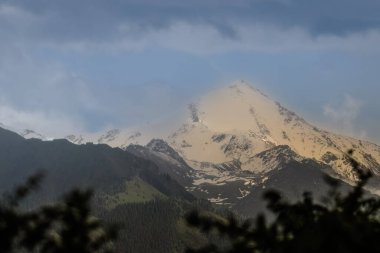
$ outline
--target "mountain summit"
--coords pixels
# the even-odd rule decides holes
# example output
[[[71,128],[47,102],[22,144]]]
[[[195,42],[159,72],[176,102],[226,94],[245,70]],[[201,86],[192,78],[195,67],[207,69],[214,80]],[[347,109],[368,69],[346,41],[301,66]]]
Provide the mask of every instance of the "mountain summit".
[[[243,170],[257,171],[257,167],[250,159],[259,153],[279,145],[287,145],[295,152],[302,157],[311,158],[331,166],[338,175],[350,181],[356,179],[345,156],[345,152],[350,149],[356,149],[355,158],[367,169],[372,170],[374,174],[379,175],[380,147],[371,143],[332,133],[322,130],[310,124],[295,113],[287,109],[260,91],[244,81],[238,81],[229,86],[215,91],[200,99],[198,103],[190,106],[190,113],[189,122],[184,124],[181,128],[167,138],[169,143],[189,161],[219,163],[223,163],[238,160],[242,165]]]

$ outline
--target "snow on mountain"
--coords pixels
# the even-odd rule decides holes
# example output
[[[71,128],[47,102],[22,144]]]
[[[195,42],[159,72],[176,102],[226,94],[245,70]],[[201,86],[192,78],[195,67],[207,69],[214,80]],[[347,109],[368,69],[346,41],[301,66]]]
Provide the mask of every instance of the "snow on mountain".
[[[79,144],[84,144],[86,143],[86,139],[81,135],[75,136],[77,135],[71,134],[73,135],[69,135],[64,138],[66,139],[75,144],[81,145]]]
[[[194,170],[185,162],[181,156],[164,141],[160,139],[152,139],[147,145],[143,146],[135,144],[130,144],[125,150],[135,155],[148,160],[156,164],[160,171],[160,173],[167,174],[169,175],[186,188],[192,186],[194,175]]]
[[[88,134],[70,134],[64,138],[75,144],[84,144],[88,142],[99,144],[106,144],[112,147],[118,147],[124,149],[129,145],[136,144],[144,144],[148,143],[151,139],[155,137],[155,136],[148,132],[143,132],[139,130],[135,129],[120,129],[114,128],[116,129],[110,129],[105,132],[96,133]]]
[[[293,160],[298,162],[302,162],[305,158],[302,157],[297,154],[286,145],[279,145],[272,148],[264,151],[257,154],[250,158],[245,162],[241,164],[241,169],[248,171],[253,171],[257,173],[266,173],[274,169],[279,168],[283,165],[288,163]]]
[[[348,180],[355,180],[355,175],[352,171],[350,165],[344,155],[346,151],[352,148],[356,150],[355,157],[362,165],[379,175],[380,147],[367,141],[362,141],[321,130],[310,124],[293,112],[287,109],[280,104],[247,83],[243,81],[238,81],[227,87],[215,91],[201,98],[199,102],[192,106],[189,120],[179,129],[168,137],[168,141],[186,160],[200,162],[222,163],[237,160],[243,164],[243,169],[260,172],[263,166],[255,162],[252,158],[257,154],[278,145],[287,145],[297,154],[302,157],[315,159],[331,166],[339,175]]]
[[[27,139],[37,138],[35,139],[47,140],[47,138],[41,134],[34,131],[32,130],[26,129],[21,132],[18,134]]]
[[[7,125],[0,123],[0,127],[4,129],[6,129],[16,133],[23,137],[27,139],[31,139],[34,138],[44,140],[48,140],[49,138],[33,130],[27,129],[21,129],[7,126]]]

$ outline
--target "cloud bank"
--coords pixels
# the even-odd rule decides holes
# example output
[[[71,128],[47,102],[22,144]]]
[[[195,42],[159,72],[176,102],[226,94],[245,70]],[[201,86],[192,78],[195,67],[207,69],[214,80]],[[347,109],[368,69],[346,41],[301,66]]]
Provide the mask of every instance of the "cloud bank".
[[[124,24],[132,24],[139,29],[134,32],[137,36],[142,32],[151,28],[159,29],[168,26],[174,22],[179,20],[184,22],[209,24],[215,27],[226,36],[234,37],[234,29],[230,25],[234,23],[266,24],[284,28],[291,27],[299,27],[315,35],[326,34],[335,34],[344,35],[348,33],[380,28],[380,19],[378,13],[380,3],[376,0],[331,0],[327,1],[293,0],[195,0],[191,1],[165,0],[158,1],[154,0],[112,0],[108,1],[98,0],[82,0],[50,1],[38,0],[32,1],[20,0],[18,1],[5,1],[2,5],[2,12],[12,17],[13,23],[18,23],[26,20],[40,22],[41,27],[34,27],[33,32],[41,36],[59,40],[65,40],[83,38],[101,41],[121,35],[120,26]]]
[[[299,0],[240,0],[234,1],[218,0],[195,0],[191,2],[174,0],[157,1],[145,0],[106,1],[100,0],[68,1],[19,0],[21,1],[6,1],[0,4],[0,34],[3,39],[2,44],[15,43],[44,47],[50,46],[56,49],[105,50],[141,50],[152,46],[159,46],[192,52],[206,52],[210,51],[222,52],[228,50],[276,50],[305,48],[317,49],[334,47],[351,48],[358,47],[375,49],[374,45],[379,42],[380,18],[378,14],[380,3],[375,0],[365,0],[361,1],[349,0],[311,1]]]

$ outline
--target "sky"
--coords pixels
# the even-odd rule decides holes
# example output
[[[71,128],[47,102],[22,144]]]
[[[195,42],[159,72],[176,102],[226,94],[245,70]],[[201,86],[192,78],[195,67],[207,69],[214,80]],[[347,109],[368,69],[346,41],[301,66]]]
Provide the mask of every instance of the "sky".
[[[246,80],[314,124],[330,130],[380,143],[380,14],[380,1],[374,0],[193,0],[0,0],[0,123],[17,128],[29,128],[50,136],[62,136],[74,132],[94,132],[114,127],[125,127],[136,126],[164,119],[206,92],[239,79]]]

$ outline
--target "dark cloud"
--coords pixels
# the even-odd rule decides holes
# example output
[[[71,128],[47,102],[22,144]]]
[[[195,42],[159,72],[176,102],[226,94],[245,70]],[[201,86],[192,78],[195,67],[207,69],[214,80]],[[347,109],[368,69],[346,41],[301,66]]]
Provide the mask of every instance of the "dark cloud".
[[[216,27],[221,34],[232,38],[236,35],[233,27],[240,23],[272,25],[278,27],[299,27],[314,35],[328,34],[345,35],[351,32],[357,32],[380,28],[380,0],[321,0],[317,1],[307,0],[237,0],[233,1],[221,0],[194,0],[190,1],[180,0],[77,0],[54,1],[48,0],[20,0],[18,1],[4,1],[0,6],[13,6],[24,12],[36,17],[35,26],[29,27],[26,19],[13,20],[13,23],[3,19],[0,26],[3,31],[25,28],[21,32],[33,34],[38,38],[46,37],[51,40],[64,41],[90,41],[101,42],[119,38],[126,35],[131,36],[138,36],[146,30],[164,28],[177,21],[206,24]],[[128,29],[122,29],[128,24]]]

